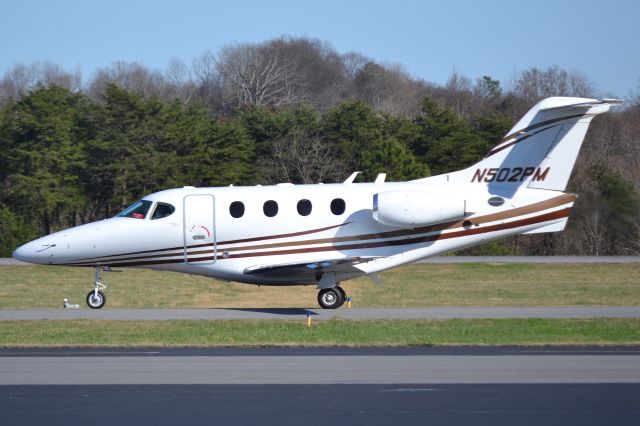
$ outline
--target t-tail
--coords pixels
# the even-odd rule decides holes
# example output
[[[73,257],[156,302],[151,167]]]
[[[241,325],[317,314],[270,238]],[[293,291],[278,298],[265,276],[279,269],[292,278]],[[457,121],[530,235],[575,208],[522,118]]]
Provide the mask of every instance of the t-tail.
[[[467,169],[445,175],[448,182],[483,184],[488,186],[491,193],[506,196],[513,195],[519,188],[531,188],[558,191],[565,190],[581,146],[592,119],[597,115],[608,111],[612,105],[621,104],[621,100],[607,99],[600,100],[584,98],[562,97],[551,97],[541,101],[528,111],[498,144],[487,154],[485,158]]]

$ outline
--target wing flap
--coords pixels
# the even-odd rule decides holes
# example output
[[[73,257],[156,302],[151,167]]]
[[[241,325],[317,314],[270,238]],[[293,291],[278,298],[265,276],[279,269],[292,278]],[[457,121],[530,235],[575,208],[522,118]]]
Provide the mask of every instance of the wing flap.
[[[344,274],[353,275],[359,275],[364,272],[356,266],[375,259],[379,257],[349,257],[338,259],[330,259],[313,262],[283,264],[269,265],[258,265],[245,268],[243,273],[273,279],[281,279],[289,281],[310,282],[318,281],[325,273],[334,273],[338,275]]]

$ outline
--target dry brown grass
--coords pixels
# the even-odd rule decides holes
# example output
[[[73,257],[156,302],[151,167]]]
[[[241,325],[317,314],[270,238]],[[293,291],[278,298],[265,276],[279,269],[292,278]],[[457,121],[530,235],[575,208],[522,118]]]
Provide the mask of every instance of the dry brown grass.
[[[446,265],[418,264],[401,267],[380,274],[385,284],[377,285],[365,277],[342,283],[357,307],[489,306],[536,306],[603,305],[640,306],[640,263],[630,264],[542,265],[538,264],[452,264]],[[312,286],[288,287],[265,287],[223,282],[208,278],[175,273],[130,269],[117,273],[105,273],[104,278],[109,287],[106,292],[110,308],[190,308],[223,307],[263,308],[274,307],[316,307],[317,290]],[[92,269],[78,268],[35,266],[1,266],[0,271],[0,308],[42,308],[61,307],[64,297],[83,306],[86,295],[92,288],[93,273]]]

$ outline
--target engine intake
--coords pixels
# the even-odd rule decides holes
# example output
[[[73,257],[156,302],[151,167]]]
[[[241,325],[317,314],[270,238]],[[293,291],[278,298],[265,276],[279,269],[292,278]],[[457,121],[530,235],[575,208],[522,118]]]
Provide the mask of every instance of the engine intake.
[[[391,191],[374,194],[372,217],[378,222],[388,226],[408,228],[431,225],[448,221],[461,219],[465,217],[465,199],[458,197],[453,197],[442,194],[411,191]]]

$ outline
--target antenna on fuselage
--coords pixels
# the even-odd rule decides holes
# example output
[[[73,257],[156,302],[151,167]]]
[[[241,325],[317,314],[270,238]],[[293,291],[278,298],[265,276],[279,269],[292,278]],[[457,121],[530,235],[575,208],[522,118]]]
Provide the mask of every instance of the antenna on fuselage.
[[[346,184],[350,184],[353,183],[356,178],[361,172],[362,171],[355,171],[342,183]]]
[[[383,183],[385,181],[386,177],[386,173],[379,173],[376,178],[374,182],[375,183]]]

